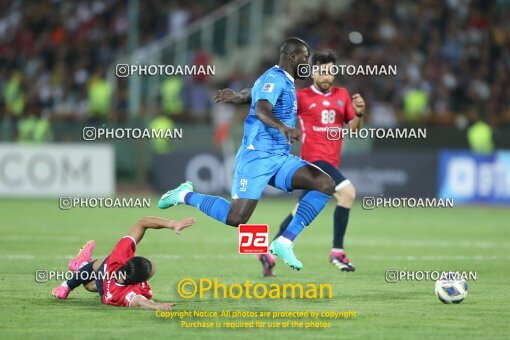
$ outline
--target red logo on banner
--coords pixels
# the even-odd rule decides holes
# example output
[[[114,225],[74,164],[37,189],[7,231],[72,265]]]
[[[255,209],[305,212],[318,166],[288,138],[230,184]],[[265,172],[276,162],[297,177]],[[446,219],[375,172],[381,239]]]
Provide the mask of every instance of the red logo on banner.
[[[269,226],[264,224],[242,224],[238,226],[239,238],[239,254],[264,254],[268,253],[268,240]]]

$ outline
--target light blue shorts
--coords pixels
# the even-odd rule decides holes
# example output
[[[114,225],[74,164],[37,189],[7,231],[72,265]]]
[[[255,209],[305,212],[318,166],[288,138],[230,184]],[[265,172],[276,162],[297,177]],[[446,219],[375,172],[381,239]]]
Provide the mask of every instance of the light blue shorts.
[[[300,158],[291,154],[285,155],[273,154],[263,151],[246,149],[242,145],[237,154],[234,167],[234,174],[232,192],[232,198],[260,199],[263,191],[268,184],[283,191],[290,192],[293,190],[291,182],[294,174],[298,169],[309,164]]]

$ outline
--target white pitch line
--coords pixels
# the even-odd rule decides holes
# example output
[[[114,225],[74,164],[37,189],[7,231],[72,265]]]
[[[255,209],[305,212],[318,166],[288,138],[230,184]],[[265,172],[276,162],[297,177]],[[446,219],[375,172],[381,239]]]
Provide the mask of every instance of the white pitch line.
[[[470,241],[459,240],[455,241],[429,241],[407,240],[375,239],[359,239],[353,238],[348,240],[349,245],[354,246],[377,247],[382,247],[386,246],[393,247],[431,248],[465,248],[488,249],[495,249],[499,248],[506,249],[510,249],[510,242]],[[7,235],[0,238],[0,245],[4,242],[39,242],[43,241],[48,242],[67,242],[71,243],[75,242],[79,243],[88,241],[77,237],[47,236],[27,236]],[[303,245],[324,245],[324,240],[316,238],[305,238],[302,242]],[[213,243],[218,245],[227,244],[231,246],[232,242],[237,242],[237,236],[236,239],[228,239],[218,242]]]
[[[81,242],[81,238],[76,237],[56,236],[28,236],[8,235],[2,237],[0,241],[9,242],[42,242],[40,241],[49,242]]]
[[[438,248],[480,248],[484,249],[491,248],[510,248],[510,243],[506,242],[475,242],[458,240],[460,241],[422,241],[410,240],[404,241],[400,240],[396,242],[393,240],[384,239],[380,240],[360,239],[351,239],[348,244],[364,246],[402,246],[415,247]]]
[[[368,255],[361,255],[355,257],[356,260],[385,261],[443,261],[447,260],[464,261],[480,261],[503,260],[510,260],[510,256],[499,256],[495,255],[491,256],[484,256],[480,255],[470,256],[457,255],[447,256],[415,256],[411,255],[405,256],[390,256]],[[189,259],[204,260],[254,260],[254,256],[236,255],[193,255],[163,254],[153,254],[155,255],[146,256],[152,259],[169,260],[185,260]],[[68,260],[74,257],[72,255],[60,256],[39,256],[31,254],[0,254],[0,260],[26,260],[30,261],[35,260]],[[305,257],[309,259],[315,259],[324,258],[324,256],[316,255]],[[107,255],[102,255],[100,256],[95,256],[95,258],[103,258]]]

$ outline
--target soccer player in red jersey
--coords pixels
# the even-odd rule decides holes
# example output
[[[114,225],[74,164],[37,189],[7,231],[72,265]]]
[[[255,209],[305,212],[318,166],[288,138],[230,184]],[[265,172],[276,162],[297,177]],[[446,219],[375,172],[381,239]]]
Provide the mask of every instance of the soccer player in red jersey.
[[[302,137],[301,158],[317,166],[335,180],[336,188],[334,196],[337,200],[337,206],[334,213],[334,231],[333,246],[328,260],[339,269],[343,271],[354,271],[355,267],[348,259],[344,250],[344,237],[348,222],[350,209],[355,199],[355,189],[353,185],[339,170],[342,141],[341,130],[346,123],[350,130],[357,130],[363,126],[363,118],[365,107],[364,99],[359,94],[355,94],[351,97],[346,88],[333,86],[334,78],[330,71],[336,62],[336,56],[332,52],[316,53],[312,56],[312,65],[318,65],[318,70],[312,74],[313,84],[305,89],[297,90],[298,115]],[[216,102],[239,104],[249,103],[251,99],[251,89],[245,89],[237,93],[229,89],[219,90],[214,98]],[[258,257],[264,266],[264,276],[271,276],[275,262],[271,254],[263,254]],[[294,217],[291,213],[283,222],[276,237],[280,236]]]
[[[117,306],[136,307],[157,310],[170,310],[176,303],[153,301],[151,289],[147,281],[154,275],[155,271],[154,263],[145,257],[135,256],[136,247],[143,237],[146,229],[173,229],[178,235],[184,229],[195,223],[195,218],[187,218],[176,221],[170,221],[162,218],[152,217],[144,217],[135,225],[129,231],[117,244],[109,256],[104,259],[91,260],[91,255],[95,245],[95,241],[89,241],[69,263],[69,269],[76,272],[72,278],[64,282],[52,290],[52,294],[60,299],[66,299],[71,291],[83,284],[88,291],[99,293],[102,303]]]

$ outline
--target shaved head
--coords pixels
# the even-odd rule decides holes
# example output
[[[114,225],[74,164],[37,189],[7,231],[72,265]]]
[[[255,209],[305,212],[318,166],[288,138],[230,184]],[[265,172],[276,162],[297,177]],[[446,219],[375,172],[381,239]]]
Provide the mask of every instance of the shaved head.
[[[298,53],[302,51],[304,47],[305,48],[309,51],[310,49],[309,45],[303,40],[299,38],[295,37],[290,37],[285,40],[280,49],[280,55],[287,55],[293,53]]]
[[[294,77],[300,79],[306,78],[296,72],[299,65],[305,64],[307,65],[309,64],[310,48],[308,44],[303,40],[299,38],[295,37],[291,37],[286,39],[283,43],[280,48],[280,53],[279,66],[281,67]]]

